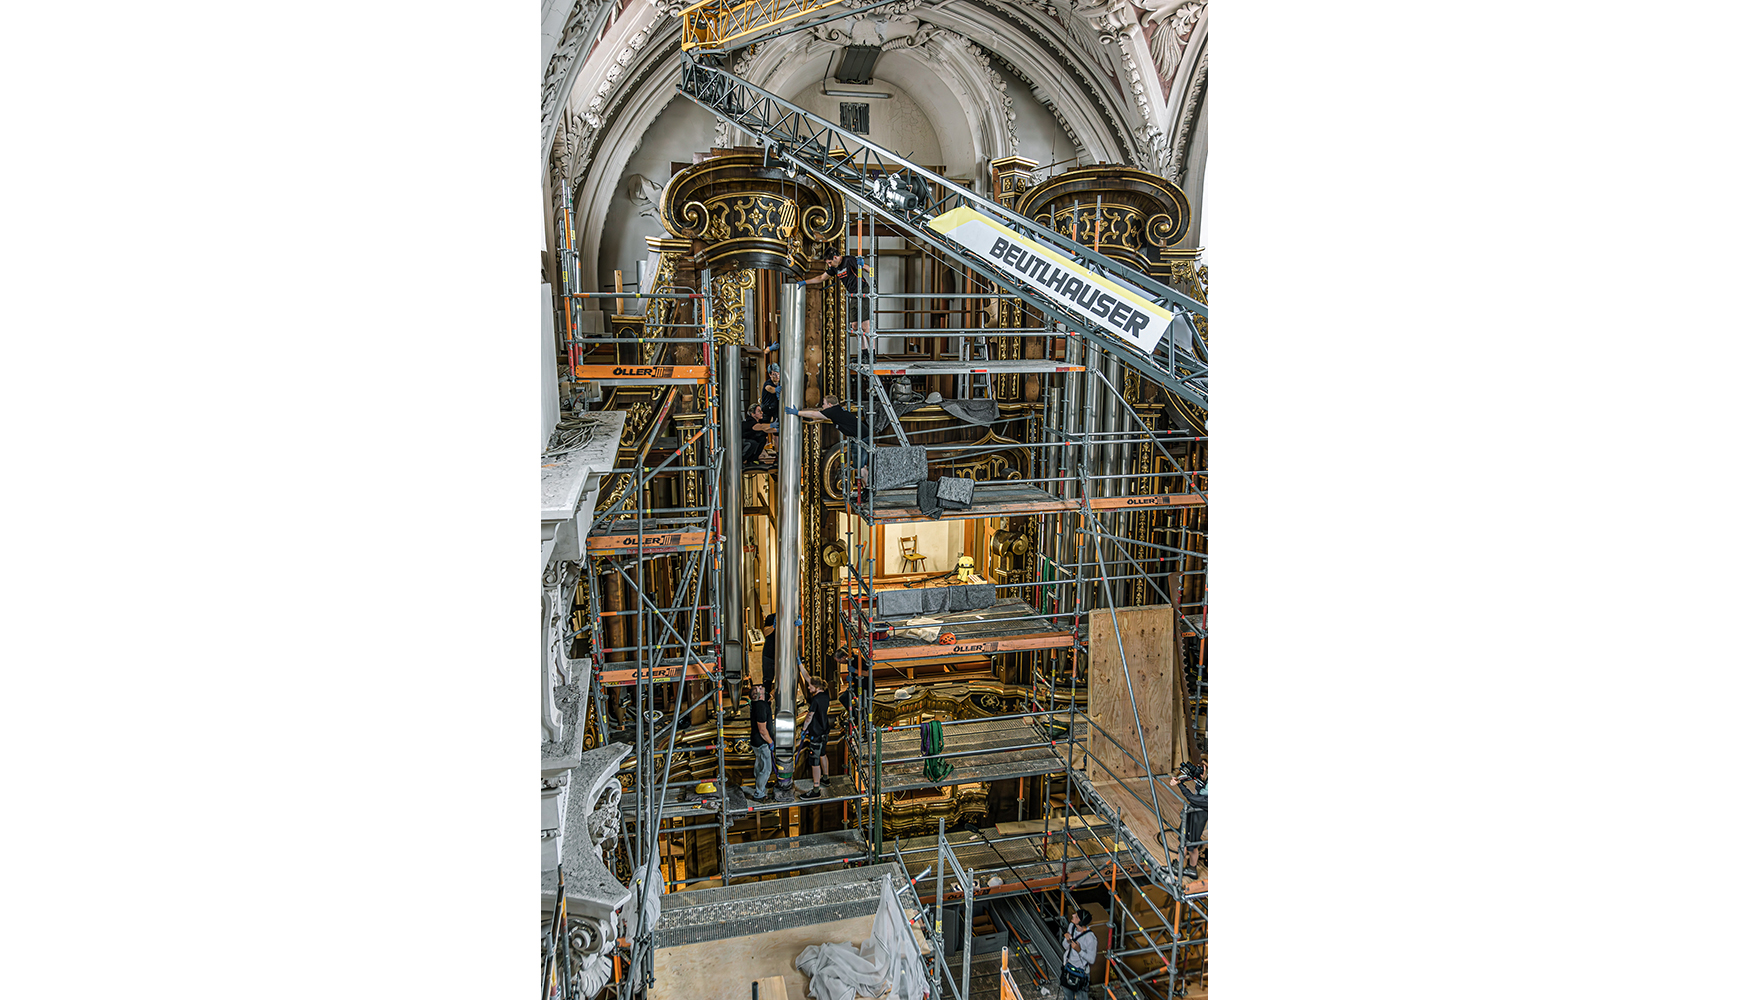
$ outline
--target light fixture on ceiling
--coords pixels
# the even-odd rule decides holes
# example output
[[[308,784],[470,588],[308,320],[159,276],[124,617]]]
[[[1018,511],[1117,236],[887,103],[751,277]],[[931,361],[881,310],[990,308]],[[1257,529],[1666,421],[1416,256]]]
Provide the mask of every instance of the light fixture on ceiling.
[[[857,98],[890,99],[893,95],[887,92],[863,91],[854,91],[834,89],[828,89],[823,86],[821,91],[822,95],[827,96],[846,98]]]

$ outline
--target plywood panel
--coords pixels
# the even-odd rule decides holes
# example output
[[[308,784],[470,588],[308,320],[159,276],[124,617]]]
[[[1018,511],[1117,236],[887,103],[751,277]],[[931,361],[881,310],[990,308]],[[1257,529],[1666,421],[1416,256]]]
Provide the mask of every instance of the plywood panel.
[[[1159,840],[1160,826],[1156,821],[1147,782],[1140,780],[1121,785],[1116,781],[1093,781],[1099,796],[1117,811],[1121,822],[1131,831],[1160,865],[1169,865],[1168,846],[1175,852],[1178,848],[1177,833],[1171,828],[1178,824],[1178,811],[1182,803],[1162,789],[1158,789],[1160,807],[1169,828],[1165,832],[1165,846]]]
[[[1146,738],[1149,760],[1157,774],[1169,772],[1184,756],[1181,666],[1172,606],[1154,605],[1117,610],[1115,629],[1113,612],[1104,609],[1094,611],[1089,619],[1088,713],[1111,737],[1110,741],[1096,732],[1090,733],[1086,748],[1106,766],[1084,766],[1095,781],[1109,780],[1112,776],[1133,777],[1144,774],[1142,747]],[[1126,660],[1130,672],[1128,685],[1125,674]],[[1119,749],[1126,748],[1135,760]],[[1136,726],[1140,717],[1140,737]]]

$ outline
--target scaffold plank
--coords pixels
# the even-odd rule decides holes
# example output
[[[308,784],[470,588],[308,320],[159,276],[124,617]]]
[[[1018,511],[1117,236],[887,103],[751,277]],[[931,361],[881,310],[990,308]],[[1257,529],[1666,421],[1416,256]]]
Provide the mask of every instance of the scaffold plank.
[[[664,532],[646,533],[641,536],[635,533],[588,536],[585,547],[593,555],[621,555],[636,554],[649,555],[703,550],[709,533],[703,531],[688,532]]]
[[[642,669],[635,666],[617,668],[604,663],[605,669],[597,670],[602,686],[624,686],[636,683]],[[720,672],[720,660],[710,659],[696,662],[686,665],[686,679],[708,679]],[[642,668],[644,677],[652,681],[673,680],[681,670],[682,666],[679,662]]]
[[[937,515],[925,515],[916,504],[916,489],[884,490],[876,494],[870,511],[852,507],[871,524],[888,524],[932,520],[965,520],[1039,513],[1080,511],[1083,500],[1055,496],[1037,486],[996,482],[978,484],[973,493],[973,503],[968,509],[946,510]],[[1092,510],[1139,510],[1203,506],[1206,502],[1204,495],[1196,493],[1167,493],[1142,495],[1088,498],[1087,503]]]
[[[1075,635],[1072,631],[1032,633],[1018,636],[996,637],[987,639],[969,638],[949,644],[904,646],[875,649],[873,658],[878,664],[899,665],[903,662],[963,657],[967,655],[995,655],[999,653],[1041,649],[1068,648],[1073,645]]]
[[[1104,871],[1116,857],[1121,871],[1136,876],[1145,873],[1145,867],[1131,860],[1121,844],[1116,855],[1108,850],[1114,831],[1104,824],[1075,832],[1073,847],[1065,843],[1061,819],[1052,821],[1056,824],[1051,834],[1028,840],[1003,840],[986,830],[983,837],[963,831],[949,833],[949,847],[963,868],[978,874],[995,873],[1002,879],[996,887],[981,880],[979,899],[1060,887],[1066,868],[1072,882],[1098,869]],[[935,835],[899,839],[894,843],[911,878],[936,864]],[[925,903],[934,902],[934,876],[919,881],[916,888]],[[950,899],[958,898],[959,893],[950,887],[944,893]]]
[[[957,722],[943,726],[945,760],[954,765],[954,771],[941,781],[930,780],[924,771],[924,760],[918,759],[882,764],[880,789],[884,794],[1059,773],[1065,769],[1065,761],[1056,748],[1062,741],[1054,742],[1028,719],[1000,719]],[[887,727],[885,759],[920,757],[916,724],[902,724]]]
[[[855,372],[879,376],[902,375],[943,375],[1084,372],[1086,366],[1060,363],[1050,359],[1013,359],[1006,360],[944,361],[920,361],[910,362],[877,360],[873,364],[853,363],[849,366]]]
[[[786,838],[733,843],[728,846],[727,873],[732,877],[740,874],[794,870],[839,863],[865,857],[868,851],[868,843],[859,830],[846,829]]]
[[[708,370],[706,366],[611,364],[579,364],[573,366],[573,376],[579,380],[592,381],[601,379],[652,380],[682,380],[689,383],[702,383],[708,378]]]

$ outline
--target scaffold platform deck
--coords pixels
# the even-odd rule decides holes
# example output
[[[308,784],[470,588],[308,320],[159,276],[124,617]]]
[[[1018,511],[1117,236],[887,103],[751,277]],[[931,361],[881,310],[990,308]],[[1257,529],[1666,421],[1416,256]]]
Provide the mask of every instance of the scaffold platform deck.
[[[1067,648],[1073,645],[1076,634],[1069,628],[1054,628],[1051,620],[1037,618],[1038,610],[1021,598],[1005,597],[986,609],[889,623],[889,637],[874,641],[874,660],[877,666],[905,666],[911,661],[962,657],[968,655],[990,655],[1021,650]],[[932,642],[916,635],[899,634],[900,629],[939,628],[937,640]],[[940,633],[952,633],[956,640],[951,643],[940,643]]]
[[[1082,364],[1067,364],[1051,359],[1034,359],[984,360],[922,360],[918,361],[892,360],[877,360],[872,364],[854,362],[849,365],[850,370],[861,374],[881,376],[904,375],[949,375],[1078,372],[1086,370]],[[884,336],[878,330],[876,336]]]
[[[937,516],[925,515],[917,505],[916,487],[876,491],[871,508],[853,505],[853,509],[870,524],[888,524],[924,521],[978,519],[1040,513],[1080,511],[1083,503],[1082,499],[1063,498],[1032,484],[1003,482],[981,482],[974,488],[971,506],[957,510],[944,510]],[[1088,498],[1087,503],[1091,510],[1141,510],[1203,506],[1206,498],[1201,493],[1167,493]]]
[[[926,776],[922,759],[882,764],[880,790],[883,794],[1060,773],[1066,768],[1064,758],[1050,745],[1028,745],[1049,743],[1043,731],[1029,719],[997,719],[954,723],[943,727],[945,755],[966,754],[943,758],[955,768],[943,781],[933,781]],[[884,735],[884,757],[918,757],[920,739],[917,725],[890,726]]]
[[[729,877],[789,871],[838,864],[867,857],[868,844],[860,830],[848,829],[784,838],[729,844],[725,871]]]
[[[963,830],[948,833],[948,842],[962,868],[981,877],[978,897],[997,896],[1060,886],[1066,869],[1072,889],[1083,879],[1090,883],[1111,874],[1112,857],[1122,858],[1121,868],[1136,877],[1146,873],[1146,866],[1130,861],[1121,841],[1113,852],[1105,844],[1114,840],[1114,832],[1108,824],[1072,824],[1074,846],[1065,847],[1062,819],[1053,819],[1049,831],[1026,839],[1005,839],[999,829],[981,829],[982,836]],[[894,844],[911,879],[936,863],[936,835],[898,839]],[[932,901],[935,887],[933,873],[917,882],[916,890],[926,902]],[[991,887],[985,876],[993,874],[1001,880]],[[959,895],[948,887],[950,899]]]

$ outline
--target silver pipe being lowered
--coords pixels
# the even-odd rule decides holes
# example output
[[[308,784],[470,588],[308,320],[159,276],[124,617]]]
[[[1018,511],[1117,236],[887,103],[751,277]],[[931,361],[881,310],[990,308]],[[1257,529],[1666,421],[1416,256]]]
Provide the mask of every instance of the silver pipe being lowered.
[[[797,621],[800,609],[800,511],[801,421],[797,413],[802,405],[804,300],[805,288],[799,283],[783,283],[779,291],[779,346],[781,371],[780,402],[783,412],[779,415],[777,497],[778,520],[777,571],[777,626],[772,639],[778,643],[775,659],[776,691],[771,693],[775,726],[775,769],[782,788],[791,775],[795,756],[797,700]]]

